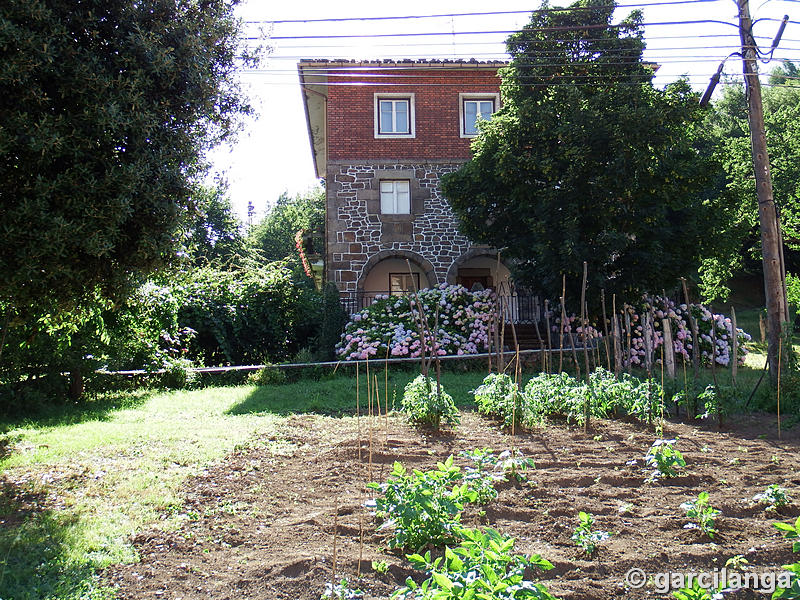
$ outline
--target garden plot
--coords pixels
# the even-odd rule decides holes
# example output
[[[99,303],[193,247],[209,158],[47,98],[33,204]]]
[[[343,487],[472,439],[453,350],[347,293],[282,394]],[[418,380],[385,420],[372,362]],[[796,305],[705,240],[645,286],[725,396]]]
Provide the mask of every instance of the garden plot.
[[[227,460],[186,483],[181,525],[170,532],[152,528],[134,539],[141,563],[111,568],[105,577],[119,588],[120,598],[260,598],[317,600],[334,575],[332,561],[336,544],[336,581],[345,577],[368,598],[386,598],[410,576],[419,581],[425,578],[400,552],[387,552],[387,533],[377,533],[375,520],[364,507],[366,480],[384,481],[397,460],[409,468],[428,469],[452,454],[463,467],[469,463],[458,452],[491,446],[498,451],[514,446],[537,463],[526,481],[500,484],[498,497],[484,506],[467,505],[462,521],[468,527],[488,525],[517,538],[516,552],[540,554],[555,566],[540,577],[552,594],[564,599],[651,598],[672,597],[656,591],[653,579],[640,590],[626,585],[625,574],[636,567],[649,576],[663,572],[694,572],[720,570],[730,558],[753,571],[779,571],[781,565],[794,561],[790,545],[772,525],[776,520],[793,521],[800,512],[798,500],[772,514],[752,499],[772,484],[781,484],[796,498],[800,495],[800,464],[797,431],[776,440],[771,422],[750,417],[722,432],[668,422],[663,435],[676,439],[687,465],[676,477],[645,484],[649,472],[643,458],[656,437],[647,427],[614,421],[595,421],[591,433],[559,425],[511,436],[473,412],[462,412],[462,424],[453,432],[430,435],[409,426],[398,416],[373,421],[371,464],[368,419],[361,418],[361,459],[357,419],[304,416],[289,417],[281,434],[297,448],[290,456],[275,456],[258,445],[232,454]],[[714,508],[720,510],[713,540],[699,530],[684,528],[690,522],[680,504],[697,499],[700,492],[707,492]],[[611,534],[590,558],[572,540],[580,510],[594,515],[594,528]]]

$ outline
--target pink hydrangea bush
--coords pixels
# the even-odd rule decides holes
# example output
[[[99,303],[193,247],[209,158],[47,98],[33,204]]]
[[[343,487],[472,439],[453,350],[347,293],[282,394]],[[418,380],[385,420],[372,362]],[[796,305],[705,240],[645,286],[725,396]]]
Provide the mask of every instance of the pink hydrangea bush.
[[[434,327],[438,309],[438,330],[435,335],[426,336],[425,344],[427,349],[433,348],[438,355],[465,355],[485,352],[488,348],[488,328],[492,313],[496,312],[494,293],[490,290],[470,291],[462,286],[442,284],[436,287],[419,291],[419,296],[430,327]],[[414,315],[418,312],[414,293],[402,296],[378,296],[371,306],[353,315],[336,347],[337,355],[346,360],[362,360],[374,357],[385,358],[388,348],[390,357],[419,357],[422,352],[422,344]]]
[[[645,346],[644,327],[645,317],[652,309],[653,319],[653,357],[656,364],[661,363],[661,348],[664,343],[663,320],[668,318],[671,328],[673,345],[676,361],[691,362],[695,345],[700,349],[700,363],[709,367],[713,355],[715,363],[722,366],[729,366],[732,359],[732,342],[734,334],[731,318],[713,313],[702,304],[678,304],[667,297],[645,297],[640,307],[626,307],[630,318],[631,335],[630,348],[626,349],[627,342],[624,317],[624,311],[620,316],[620,323],[623,351],[627,354],[623,362],[627,366],[643,366],[645,362]],[[566,334],[571,332],[576,345],[582,342],[580,319],[574,315],[567,317],[562,331]],[[746,344],[753,338],[737,326],[735,334],[738,338],[738,363],[743,365],[748,349]],[[587,324],[586,337],[590,343],[603,336],[598,324]],[[699,344],[694,344],[689,318],[690,313],[697,321]],[[556,312],[550,315],[556,324],[551,329],[558,334],[561,318]]]

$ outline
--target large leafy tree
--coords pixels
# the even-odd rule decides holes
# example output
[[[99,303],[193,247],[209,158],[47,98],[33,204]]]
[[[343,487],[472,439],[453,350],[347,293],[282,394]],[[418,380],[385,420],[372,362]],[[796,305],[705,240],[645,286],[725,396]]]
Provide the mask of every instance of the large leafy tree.
[[[289,256],[297,257],[295,234],[300,230],[319,230],[324,227],[325,209],[325,190],[321,187],[317,187],[302,194],[298,194],[293,197],[284,192],[263,220],[254,227],[250,234],[249,239],[252,246],[263,254],[263,258],[269,260],[281,260]]]
[[[702,280],[705,295],[710,299],[725,298],[729,291],[727,284],[733,276],[748,272],[761,273],[761,244],[746,99],[742,86],[728,85],[708,116],[708,129],[716,141],[716,152],[725,169],[725,180],[720,193],[725,209],[718,221],[726,227],[720,237],[727,245],[729,251],[720,256],[710,256],[703,261]],[[764,119],[768,145],[774,198],[778,207],[784,236],[787,269],[795,273],[800,267],[800,94],[790,78],[797,76],[797,67],[792,63],[786,63],[772,71],[768,85],[763,89]]]
[[[108,298],[119,294],[137,276],[167,262],[176,254],[181,226],[193,214],[192,187],[204,170],[202,157],[206,149],[233,133],[241,115],[250,111],[233,79],[243,55],[232,8],[239,0],[4,0],[0,5],[0,265],[0,309],[19,323],[41,313],[57,314],[93,301],[98,293]]]
[[[213,265],[219,267],[228,267],[246,258],[245,239],[242,232],[242,224],[233,210],[230,200],[226,195],[227,187],[220,182],[215,185],[198,185],[193,195],[195,207],[194,215],[185,231],[184,242],[187,257],[194,266]]]
[[[643,62],[642,14],[634,12],[618,25],[612,25],[613,0],[582,0],[565,9],[535,11],[529,24],[506,42],[512,63],[502,71],[502,108],[483,127],[473,146],[473,160],[443,181],[443,190],[459,219],[463,231],[473,239],[505,249],[505,255],[516,260],[515,279],[555,297],[560,296],[563,273],[573,294],[580,285],[583,261],[588,261],[590,284],[628,297],[672,286],[678,276],[692,272],[704,248],[709,221],[706,198],[715,169],[707,158],[697,98],[684,81],[659,91],[652,84],[654,66]]]

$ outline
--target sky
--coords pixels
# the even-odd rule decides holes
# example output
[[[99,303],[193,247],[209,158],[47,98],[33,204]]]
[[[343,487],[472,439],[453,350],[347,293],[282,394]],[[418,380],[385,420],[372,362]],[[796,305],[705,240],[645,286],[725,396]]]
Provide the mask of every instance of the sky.
[[[507,59],[503,43],[509,32],[519,29],[529,20],[531,10],[541,7],[538,1],[530,3],[517,0],[406,1],[397,4],[358,0],[339,2],[300,0],[293,2],[246,0],[238,9],[249,45],[269,47],[258,70],[241,70],[238,77],[258,116],[246,120],[236,143],[216,149],[208,156],[213,166],[211,177],[225,179],[234,210],[246,223],[249,202],[255,207],[255,220],[262,218],[282,193],[301,194],[316,184],[296,64],[302,58],[403,59],[439,58],[492,60]],[[684,75],[696,90],[703,92],[721,60],[740,48],[736,3],[732,0],[618,0],[617,21],[636,8],[643,10],[647,49],[644,58],[660,65],[654,84],[660,88]],[[754,0],[751,5],[755,33],[761,49],[768,49],[784,14],[791,18],[772,64],[758,66],[763,73],[775,67],[780,59],[800,60],[800,0]],[[734,56],[726,62],[723,73],[732,76],[742,73],[742,61]],[[434,18],[392,19],[387,17],[457,14],[485,13],[471,16],[441,16]],[[362,20],[318,22],[322,19],[352,18]],[[372,36],[344,38],[322,38],[309,36]],[[552,1],[550,6],[563,6],[568,3]]]

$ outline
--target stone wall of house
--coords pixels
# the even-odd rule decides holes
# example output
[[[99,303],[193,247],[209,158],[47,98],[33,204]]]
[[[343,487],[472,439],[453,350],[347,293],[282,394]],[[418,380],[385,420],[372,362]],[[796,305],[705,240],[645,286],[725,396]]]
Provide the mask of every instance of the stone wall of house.
[[[440,193],[439,182],[442,175],[457,170],[462,163],[450,161],[383,161],[375,164],[359,163],[329,163],[326,182],[327,190],[326,257],[327,279],[336,283],[344,297],[356,292],[367,273],[377,260],[391,257],[408,258],[423,267],[431,285],[446,281],[448,270],[455,260],[471,248],[469,240],[458,232],[455,218],[449,205]],[[411,215],[382,215],[380,209],[380,181],[384,179],[406,179],[410,181]]]

